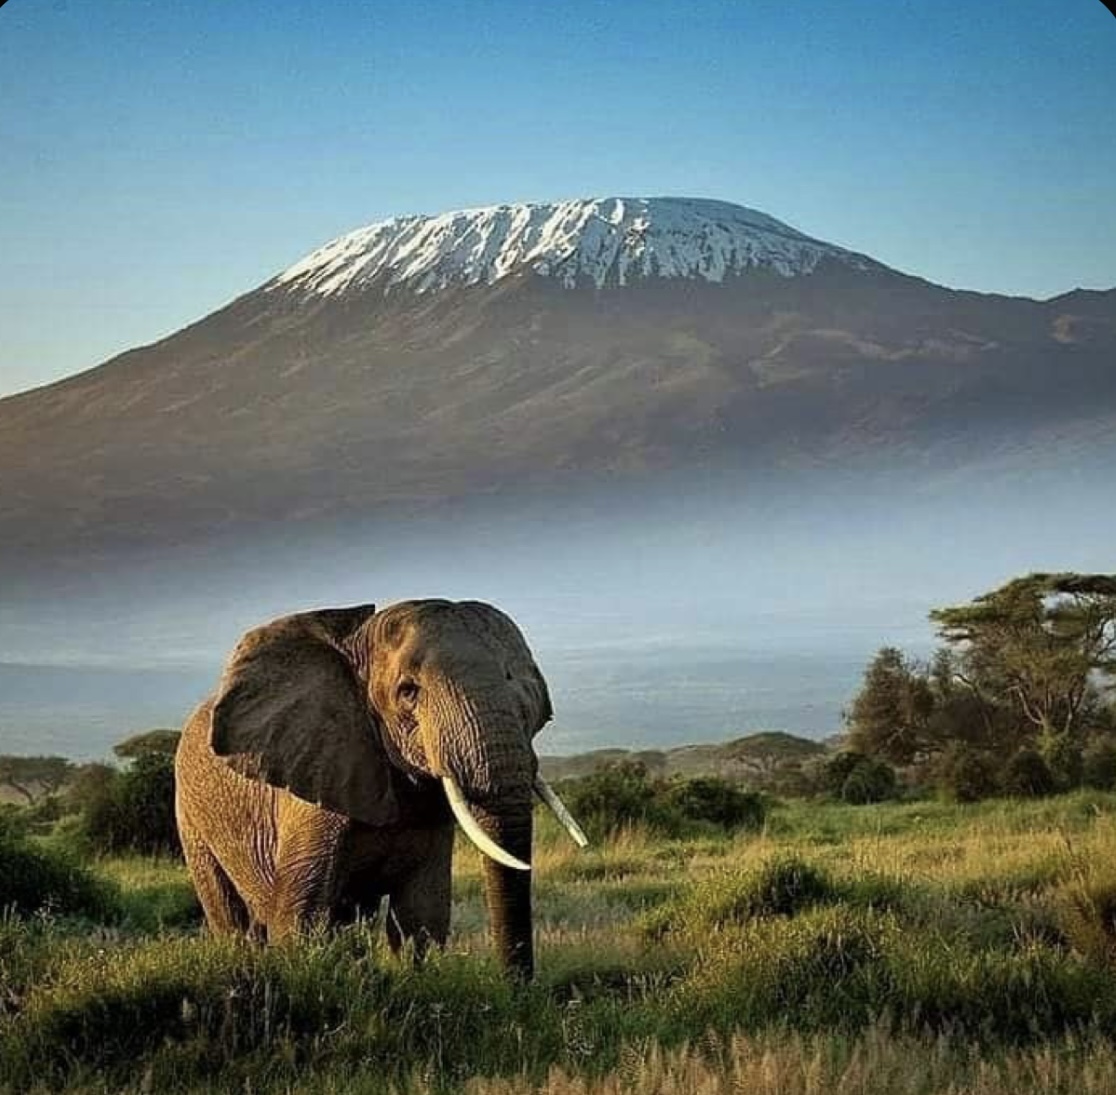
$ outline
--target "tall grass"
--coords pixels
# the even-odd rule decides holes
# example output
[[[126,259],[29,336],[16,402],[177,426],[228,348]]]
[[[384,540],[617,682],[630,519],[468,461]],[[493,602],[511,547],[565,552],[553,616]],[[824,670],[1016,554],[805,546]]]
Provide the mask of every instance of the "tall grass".
[[[839,806],[798,804],[774,810],[764,833],[662,842],[635,828],[580,855],[543,827],[535,862],[539,980],[525,989],[504,980],[487,947],[478,861],[470,850],[458,856],[452,946],[420,968],[387,953],[378,931],[366,924],[273,949],[205,937],[181,865],[161,860],[104,860],[92,866],[95,877],[118,894],[112,915],[75,922],[44,911],[0,920],[0,1090],[473,1092],[690,1091],[980,1093],[1116,1091],[1116,797],[1084,794],[1029,804]]]

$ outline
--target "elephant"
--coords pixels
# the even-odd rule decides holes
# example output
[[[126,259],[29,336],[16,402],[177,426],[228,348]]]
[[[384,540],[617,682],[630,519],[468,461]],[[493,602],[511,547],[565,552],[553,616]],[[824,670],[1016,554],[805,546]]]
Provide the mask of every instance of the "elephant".
[[[513,977],[532,978],[531,858],[533,794],[547,803],[582,847],[586,837],[539,772],[532,739],[553,716],[548,688],[519,628],[505,613],[483,602],[429,599],[399,602],[377,611],[373,604],[310,611],[282,617],[246,633],[229,657],[215,693],[194,711],[183,730],[175,758],[177,823],[186,862],[211,932],[243,934],[268,942],[299,934],[315,923],[342,924],[363,909],[372,916],[387,897],[386,929],[393,951],[409,943],[420,957],[429,945],[444,945],[449,928],[454,819],[482,852],[490,928],[499,958]]]

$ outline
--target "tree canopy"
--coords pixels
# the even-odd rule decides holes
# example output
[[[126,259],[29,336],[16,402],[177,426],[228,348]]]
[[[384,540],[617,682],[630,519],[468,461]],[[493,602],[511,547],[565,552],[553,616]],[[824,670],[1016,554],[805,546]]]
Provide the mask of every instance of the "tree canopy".
[[[927,677],[896,648],[882,647],[866,670],[863,684],[848,713],[850,749],[860,753],[883,757],[896,764],[907,764],[926,754],[931,748],[930,734],[934,699]]]
[[[173,756],[176,751],[181,732],[173,729],[157,728],[133,735],[113,746],[113,753],[122,759],[133,760],[145,754],[155,753],[166,756]]]
[[[38,798],[53,794],[66,782],[72,771],[72,763],[61,756],[24,756],[0,755],[0,787],[8,787],[24,797],[28,805],[34,804]]]
[[[1111,686],[1116,669],[1116,575],[1051,574],[1035,573],[1012,581],[965,604],[935,610],[930,614],[944,640],[959,651],[955,677],[984,705],[1001,705],[1014,711],[1043,742],[1079,736],[1086,718],[1096,708],[1102,690]]]
[[[883,647],[866,668],[863,684],[846,714],[851,749],[901,766],[914,766],[913,779],[931,778],[961,798],[979,797],[998,788],[1014,794],[1039,794],[1079,785],[1085,780],[1097,785],[1116,780],[1116,749],[1105,750],[1102,745],[1116,740],[1116,574],[1033,573],[1013,580],[964,604],[936,609],[930,614],[945,642],[927,666],[910,659],[894,647]]]

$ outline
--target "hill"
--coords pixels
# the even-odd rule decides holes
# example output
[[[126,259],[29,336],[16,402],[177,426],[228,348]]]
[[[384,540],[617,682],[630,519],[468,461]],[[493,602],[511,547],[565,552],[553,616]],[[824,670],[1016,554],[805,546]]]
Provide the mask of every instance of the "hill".
[[[827,754],[830,750],[825,744],[783,732],[774,731],[751,734],[728,742],[689,745],[665,750],[630,750],[619,748],[602,749],[571,756],[540,756],[540,768],[545,778],[554,781],[584,777],[608,765],[623,762],[644,764],[649,774],[665,778],[676,776],[714,776],[760,788],[773,788],[792,780],[804,763]]]

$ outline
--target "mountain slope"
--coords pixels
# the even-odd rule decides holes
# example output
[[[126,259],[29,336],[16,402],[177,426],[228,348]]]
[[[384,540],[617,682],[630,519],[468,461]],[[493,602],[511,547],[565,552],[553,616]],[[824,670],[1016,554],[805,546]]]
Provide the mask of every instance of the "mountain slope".
[[[32,559],[45,562],[246,532],[263,524],[386,514],[493,491],[541,492],[609,478],[619,484],[689,469],[721,469],[759,476],[778,466],[887,466],[902,458],[954,468],[989,459],[1109,460],[1116,417],[1116,293],[1079,293],[1041,302],[948,291],[799,233],[755,211],[685,199],[610,200],[499,208],[374,225],[327,246],[209,317],[152,346],[134,350],[75,378],[0,402],[0,563],[10,571]]]

